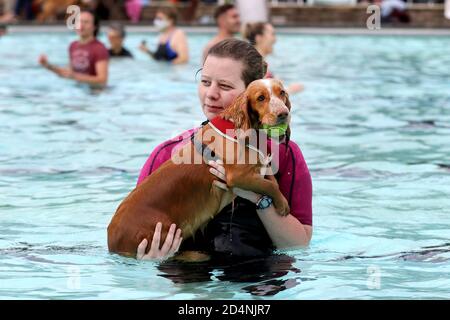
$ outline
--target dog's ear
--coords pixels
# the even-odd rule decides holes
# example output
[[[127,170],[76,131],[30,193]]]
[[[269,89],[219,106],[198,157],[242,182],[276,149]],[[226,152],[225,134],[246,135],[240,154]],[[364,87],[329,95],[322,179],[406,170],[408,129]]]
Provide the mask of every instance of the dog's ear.
[[[286,102],[285,104],[289,110],[290,112],[291,110],[291,105],[288,92],[286,90],[285,92]]]
[[[236,129],[241,129],[245,131],[253,127],[252,122],[252,118],[254,117],[250,103],[249,98],[246,92],[244,92],[237,97],[234,101],[231,106],[224,110],[221,115],[224,119],[233,121]]]
[[[285,142],[286,146],[288,145],[290,140],[291,130],[290,126],[289,124],[285,134]]]
[[[288,124],[288,127],[286,131],[285,137],[285,141],[286,147],[288,144],[290,139],[291,131],[290,124]],[[286,98],[286,102],[285,104],[290,112],[291,112],[291,105],[288,93],[285,91]]]

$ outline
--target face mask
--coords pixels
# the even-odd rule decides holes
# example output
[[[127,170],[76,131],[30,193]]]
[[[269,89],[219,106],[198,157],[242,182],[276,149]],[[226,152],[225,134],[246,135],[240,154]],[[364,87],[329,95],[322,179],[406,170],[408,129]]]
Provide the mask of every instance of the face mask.
[[[167,20],[157,18],[155,19],[154,19],[153,23],[157,30],[159,31],[163,30],[169,26],[169,21]]]
[[[262,128],[270,138],[277,138],[281,136],[285,135],[288,127],[288,124],[283,124],[271,126],[263,124],[262,127]]]

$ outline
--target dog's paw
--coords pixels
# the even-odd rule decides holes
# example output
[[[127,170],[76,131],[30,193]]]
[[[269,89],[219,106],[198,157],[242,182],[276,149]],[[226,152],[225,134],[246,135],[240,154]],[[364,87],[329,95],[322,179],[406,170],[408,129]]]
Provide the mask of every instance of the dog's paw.
[[[282,216],[287,216],[290,212],[290,208],[287,200],[283,197],[279,200],[275,200],[274,202],[275,208],[278,214]]]

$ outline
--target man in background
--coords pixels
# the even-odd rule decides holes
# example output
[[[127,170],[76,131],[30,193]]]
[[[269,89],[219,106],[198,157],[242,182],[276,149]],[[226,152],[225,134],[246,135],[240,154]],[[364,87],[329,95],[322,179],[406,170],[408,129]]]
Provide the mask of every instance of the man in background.
[[[203,51],[202,60],[203,62],[210,48],[221,41],[226,39],[231,38],[240,31],[240,26],[241,26],[239,13],[234,5],[230,4],[225,4],[217,8],[214,14],[215,21],[218,27],[218,32],[216,36],[208,42]]]

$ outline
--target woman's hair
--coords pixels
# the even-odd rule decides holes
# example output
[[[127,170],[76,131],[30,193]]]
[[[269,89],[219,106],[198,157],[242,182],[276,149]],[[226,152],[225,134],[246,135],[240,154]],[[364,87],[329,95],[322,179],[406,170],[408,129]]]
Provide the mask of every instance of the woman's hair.
[[[206,56],[207,57],[210,55],[222,58],[230,58],[243,63],[243,70],[241,77],[244,82],[246,87],[254,80],[261,79],[266,75],[267,69],[267,64],[259,52],[249,43],[245,41],[232,38],[233,39],[227,39],[220,42],[210,48]]]
[[[88,9],[84,9],[79,13],[83,13],[86,12],[92,15],[94,20],[94,37],[97,37],[98,34],[100,29],[100,19],[97,14],[93,11]]]
[[[157,12],[159,12],[163,14],[169,18],[173,23],[173,25],[176,25],[178,16],[177,10],[173,7],[160,7],[162,8],[158,8]]]
[[[244,38],[248,40],[252,45],[256,45],[256,36],[259,35],[263,36],[266,25],[266,23],[264,22],[257,22],[255,23],[247,23],[244,30],[244,35],[243,33]]]
[[[109,25],[109,29],[114,31],[118,33],[121,38],[125,38],[126,34],[125,30],[122,24],[117,22],[115,22]]]

